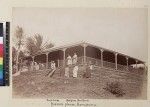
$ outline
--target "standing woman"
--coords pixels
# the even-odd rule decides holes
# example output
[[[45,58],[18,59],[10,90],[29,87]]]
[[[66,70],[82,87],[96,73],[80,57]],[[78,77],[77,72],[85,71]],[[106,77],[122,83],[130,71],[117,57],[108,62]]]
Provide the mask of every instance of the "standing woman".
[[[77,78],[78,74],[78,71],[79,69],[77,65],[75,65],[73,69],[73,77],[76,78]]]
[[[68,55],[67,60],[67,66],[69,66],[69,68],[72,64],[72,59],[70,55]]]
[[[75,52],[74,55],[72,59],[73,59],[73,64],[76,64],[77,62],[77,54]]]

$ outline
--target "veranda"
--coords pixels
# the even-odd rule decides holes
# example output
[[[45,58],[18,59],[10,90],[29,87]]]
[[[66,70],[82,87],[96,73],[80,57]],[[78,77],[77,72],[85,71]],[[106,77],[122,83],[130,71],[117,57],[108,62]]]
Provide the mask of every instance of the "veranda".
[[[75,52],[76,53],[78,57],[78,65],[88,65],[89,63],[95,66],[104,68],[111,69],[118,71],[122,71],[133,72],[142,74],[144,71],[144,66],[143,68],[139,68],[138,65],[140,64],[145,65],[143,61],[137,59],[123,54],[121,53],[110,50],[100,47],[90,44],[91,43],[79,42],[81,43],[77,43],[69,45],[68,45],[61,47],[56,47],[49,49],[44,52],[31,57],[32,56],[24,58],[24,60],[28,60],[30,62],[35,62],[40,65],[42,65],[42,67],[39,67],[39,71],[40,70],[50,69],[50,65],[51,61],[54,61],[56,63],[56,67],[58,68],[65,67],[67,59],[66,59],[68,55],[73,56]]]

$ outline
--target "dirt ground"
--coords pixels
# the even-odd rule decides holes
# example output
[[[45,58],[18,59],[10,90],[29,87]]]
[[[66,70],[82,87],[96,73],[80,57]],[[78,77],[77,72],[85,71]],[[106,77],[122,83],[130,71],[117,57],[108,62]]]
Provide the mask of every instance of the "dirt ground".
[[[124,99],[129,98],[131,97],[127,94],[121,97],[117,97],[113,94],[109,92],[104,89],[106,85],[104,82],[104,78],[100,78],[96,77],[92,78],[84,78],[80,77],[76,78],[70,77],[71,78],[66,78],[58,76],[50,77],[45,76],[46,73],[44,72],[39,72],[33,71],[35,72],[27,72],[21,73],[21,75],[14,77],[13,78],[13,98],[41,98],[61,98],[59,99],[66,98],[87,99]]]

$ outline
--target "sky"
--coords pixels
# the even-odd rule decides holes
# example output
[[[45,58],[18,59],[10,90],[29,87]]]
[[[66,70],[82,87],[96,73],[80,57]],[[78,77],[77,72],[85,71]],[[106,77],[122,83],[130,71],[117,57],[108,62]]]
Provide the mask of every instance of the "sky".
[[[147,13],[147,9],[137,8],[13,8],[13,33],[16,27],[18,26],[22,27],[26,36],[32,36],[36,34],[41,34],[45,41],[49,41],[55,44],[55,46],[61,46],[72,43],[83,41],[108,49],[116,51],[141,60],[147,62],[148,58],[148,24],[147,19],[148,15]]]

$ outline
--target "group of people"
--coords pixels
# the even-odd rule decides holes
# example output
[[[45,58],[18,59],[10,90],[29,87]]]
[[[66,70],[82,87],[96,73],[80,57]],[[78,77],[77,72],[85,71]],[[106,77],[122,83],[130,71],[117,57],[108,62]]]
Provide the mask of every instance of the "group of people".
[[[77,65],[78,57],[76,53],[75,52],[72,58],[69,54],[67,57],[67,60],[65,70],[65,77],[70,77],[70,71],[72,70],[73,75],[71,76],[75,78],[78,76],[78,69],[79,69]],[[73,71],[72,69],[73,66]]]
[[[45,68],[44,64],[35,62],[31,62],[30,66],[31,66],[30,70],[33,71],[34,70],[39,71],[37,70],[44,69]]]
[[[75,52],[73,56],[72,56],[68,54],[68,55],[66,59],[65,68],[65,72],[64,76],[68,78],[70,77],[77,78],[79,76],[78,73],[79,69],[79,65],[77,64],[78,62],[78,57],[76,53]],[[30,68],[28,68],[32,71],[35,70],[37,71],[41,69],[45,68],[45,65],[41,63],[36,63],[38,62],[30,61],[32,62],[26,65],[30,65]],[[91,75],[91,70],[93,70],[93,66],[90,61],[89,64],[88,63],[85,67],[86,70],[84,70],[83,77],[85,78],[89,78]],[[50,68],[51,68],[48,74],[46,74],[50,77],[54,76],[53,75],[56,70],[56,63],[55,61],[51,61],[50,64]]]
[[[70,74],[72,74],[71,78],[72,77],[77,78],[78,76],[78,72],[79,68],[77,64],[78,60],[78,57],[76,53],[75,52],[72,58],[69,54],[67,58],[67,63],[65,69],[65,77],[70,77]],[[91,71],[95,70],[94,69],[94,66],[93,66],[91,61],[89,61],[89,62],[85,67],[84,73],[83,74],[83,78],[90,78],[91,76]]]
[[[68,53],[68,55],[66,60],[66,64],[64,65],[66,65],[65,70],[65,75],[63,76],[68,77],[70,77],[70,72],[72,69],[73,66],[73,73],[72,77],[76,78],[77,76],[78,68],[77,63],[78,57],[76,53],[75,52],[72,58]],[[53,75],[56,70],[56,65],[55,61],[51,61],[50,66],[51,70],[50,71],[47,75],[50,77]]]
[[[76,53],[75,52],[72,58],[68,53],[67,62],[68,67],[69,66],[72,65],[76,65],[77,63],[77,59],[78,57]]]
[[[67,59],[66,57],[65,72],[64,76],[68,78],[70,77],[77,78],[78,76],[79,67],[77,63],[78,63],[78,57],[76,53],[75,52],[73,56],[72,56],[68,54]],[[51,61],[50,63],[50,67],[51,69],[47,75],[50,77],[53,75],[56,70],[56,65],[55,61]],[[44,65],[36,62],[32,62],[31,65],[31,70],[39,70],[39,69],[44,67]],[[85,67],[86,69],[83,75],[83,77],[90,77],[90,71],[92,70],[92,66],[93,65],[89,64],[90,65]]]

